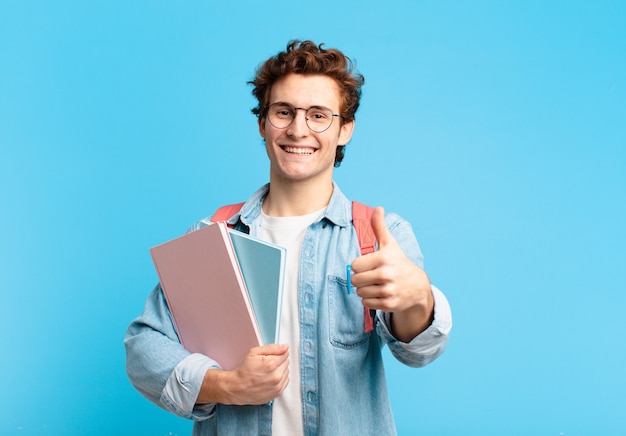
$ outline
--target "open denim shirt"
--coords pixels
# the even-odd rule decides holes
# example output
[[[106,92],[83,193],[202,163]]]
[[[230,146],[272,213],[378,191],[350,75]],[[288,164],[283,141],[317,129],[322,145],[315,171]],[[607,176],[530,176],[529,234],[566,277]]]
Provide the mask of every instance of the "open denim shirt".
[[[379,311],[375,331],[364,333],[364,312],[360,298],[353,292],[348,294],[345,267],[360,255],[356,233],[352,225],[351,204],[336,185],[325,214],[307,229],[301,251],[299,285],[301,375],[304,428],[306,435],[395,434],[396,430],[387,392],[381,350],[385,343],[400,362],[413,367],[421,367],[435,360],[444,350],[452,324],[450,308],[444,295],[434,285],[435,315],[432,326],[408,343],[400,342],[390,334],[388,314]],[[191,354],[180,345],[161,287],[157,285],[147,300],[143,313],[130,324],[125,338],[128,377],[135,388],[151,401],[170,412],[195,421],[193,435],[271,435],[272,404],[257,406],[232,406],[217,404],[195,405],[205,372],[211,368],[220,368],[216,361],[202,354]],[[270,186],[265,185],[250,197],[239,213],[228,221],[239,229],[254,236],[259,232],[261,206]],[[423,257],[410,225],[395,214],[387,214],[385,220],[387,226],[406,254],[417,265],[423,268]],[[208,217],[192,226],[191,232],[211,223]]]

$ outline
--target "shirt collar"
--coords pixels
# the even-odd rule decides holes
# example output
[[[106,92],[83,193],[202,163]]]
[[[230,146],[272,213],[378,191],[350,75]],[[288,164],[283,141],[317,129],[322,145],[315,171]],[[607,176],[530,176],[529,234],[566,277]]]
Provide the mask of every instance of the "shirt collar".
[[[351,203],[345,196],[337,185],[333,180],[333,192],[327,208],[321,219],[326,219],[336,225],[343,227],[349,226],[352,220],[351,213]],[[246,202],[238,214],[231,218],[228,222],[235,225],[240,218],[245,225],[250,226],[251,222],[258,218],[261,212],[261,206],[264,199],[269,191],[269,184],[265,184],[254,193]]]

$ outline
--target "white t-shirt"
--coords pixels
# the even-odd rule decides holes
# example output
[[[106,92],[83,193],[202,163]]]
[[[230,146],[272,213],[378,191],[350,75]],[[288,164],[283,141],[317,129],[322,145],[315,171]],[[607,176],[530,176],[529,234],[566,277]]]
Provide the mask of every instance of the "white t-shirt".
[[[262,212],[260,238],[276,244],[286,248],[287,257],[280,331],[280,343],[285,343],[289,345],[290,366],[290,381],[282,395],[274,400],[273,406],[272,429],[272,435],[287,435],[292,436],[304,434],[302,414],[302,402],[300,376],[300,356],[299,351],[300,345],[298,291],[298,284],[300,255],[305,232],[310,225],[318,220],[326,208],[307,215],[291,217],[270,217]]]

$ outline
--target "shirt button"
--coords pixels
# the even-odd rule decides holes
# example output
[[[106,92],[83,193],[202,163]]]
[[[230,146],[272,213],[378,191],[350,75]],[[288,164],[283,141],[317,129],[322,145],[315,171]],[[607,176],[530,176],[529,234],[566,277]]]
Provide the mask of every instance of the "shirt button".
[[[305,302],[308,303],[309,303],[311,298],[309,293],[306,293],[305,296]]]
[[[306,341],[304,345],[305,345],[305,351],[309,352],[311,349],[311,343],[308,341]]]

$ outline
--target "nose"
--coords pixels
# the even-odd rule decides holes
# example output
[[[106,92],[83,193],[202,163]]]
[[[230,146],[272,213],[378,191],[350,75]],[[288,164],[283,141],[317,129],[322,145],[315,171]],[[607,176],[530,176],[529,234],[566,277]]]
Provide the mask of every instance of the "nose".
[[[307,110],[302,108],[295,108],[294,120],[288,128],[287,134],[292,137],[302,137],[307,136],[309,132],[309,128],[306,121]]]

